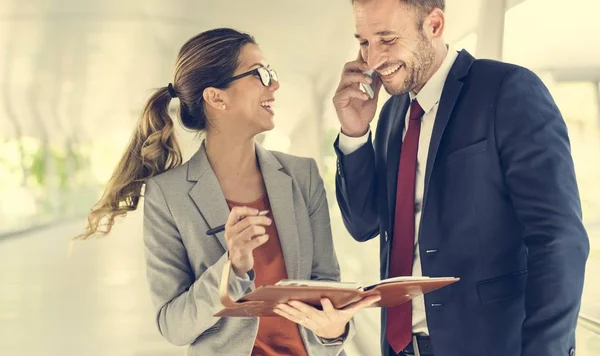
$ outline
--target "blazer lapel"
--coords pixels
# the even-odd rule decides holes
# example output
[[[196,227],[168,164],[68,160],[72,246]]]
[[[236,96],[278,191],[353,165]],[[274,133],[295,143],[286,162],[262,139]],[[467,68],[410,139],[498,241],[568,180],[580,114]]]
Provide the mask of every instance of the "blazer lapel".
[[[440,143],[447,125],[454,109],[455,105],[463,86],[463,79],[468,74],[470,67],[475,60],[466,50],[462,50],[459,54],[453,66],[448,75],[441,95],[440,102],[434,124],[429,150],[425,175],[423,203],[423,211],[427,204],[427,198],[430,179],[436,160]],[[431,241],[433,246],[437,246],[437,242]],[[429,238],[437,239],[437,236],[429,236]]]
[[[295,213],[293,191],[292,179],[289,175],[282,171],[282,166],[272,153],[266,150],[257,144],[256,147],[257,154],[272,212],[283,253],[288,279],[295,279],[299,278],[300,259],[299,252],[299,237]]]
[[[188,172],[187,177],[188,181],[196,181],[196,183],[189,192],[189,195],[194,202],[210,229],[226,223],[230,210],[227,204],[219,183],[214,172],[211,167],[207,157],[204,142],[203,142],[198,151],[190,160],[188,167]],[[220,233],[216,236],[224,249],[227,250],[227,245],[224,237],[224,233]],[[201,231],[200,234],[204,235],[205,231]]]
[[[280,169],[283,168],[273,154],[256,144],[257,156],[262,173],[281,245],[286,267],[288,278],[296,280],[299,276],[299,236],[296,222],[292,186],[292,178]],[[230,211],[216,176],[209,163],[203,143],[198,151],[190,160],[188,167],[188,181],[196,181],[189,194],[205,220],[210,229],[225,223],[229,215]],[[216,236],[226,251],[227,245],[222,232]]]

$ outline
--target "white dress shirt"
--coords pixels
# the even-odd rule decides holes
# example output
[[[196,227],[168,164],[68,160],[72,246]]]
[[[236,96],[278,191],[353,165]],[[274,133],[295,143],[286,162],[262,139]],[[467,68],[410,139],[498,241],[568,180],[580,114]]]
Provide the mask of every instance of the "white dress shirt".
[[[418,94],[409,92],[410,100],[416,99],[425,112],[422,121],[418,147],[416,181],[415,187],[415,204],[422,207],[425,173],[430,142],[441,96],[447,76],[458,55],[457,51],[450,47],[446,56],[440,67],[425,85]],[[426,319],[424,298],[421,296],[414,299],[412,303],[412,324],[413,333],[429,334]],[[354,138],[346,136],[340,132],[338,145],[342,153],[346,155],[352,153],[366,143],[370,132],[361,137]],[[415,251],[412,272],[413,276],[422,276],[422,271],[419,252],[418,239],[421,215],[421,209],[416,209],[415,218]],[[410,110],[406,111],[403,139],[408,127]]]

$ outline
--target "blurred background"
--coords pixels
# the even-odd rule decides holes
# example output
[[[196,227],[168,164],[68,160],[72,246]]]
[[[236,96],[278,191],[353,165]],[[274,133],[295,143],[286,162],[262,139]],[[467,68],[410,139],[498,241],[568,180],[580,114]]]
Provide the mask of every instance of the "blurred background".
[[[0,355],[184,355],[185,348],[171,346],[158,335],[145,279],[140,209],[119,222],[109,237],[75,242],[70,239],[82,231],[86,214],[99,197],[136,124],[142,105],[154,88],[170,83],[175,57],[181,45],[190,37],[212,27],[231,27],[253,34],[282,80],[275,108],[276,129],[258,138],[267,148],[316,158],[329,196],[335,243],[344,280],[368,283],[378,280],[378,240],[360,244],[350,238],[342,223],[334,195],[335,160],[332,144],[339,129],[331,99],[344,63],[357,57],[351,6],[348,0],[255,1],[61,0],[0,0],[0,214]],[[446,40],[457,49],[465,48],[479,58],[499,59],[529,67],[545,80],[568,125],[591,249],[578,331],[578,356],[600,355],[600,105],[600,1],[591,0],[447,0]],[[367,310],[358,315],[358,336],[347,350],[348,355],[379,355],[379,310]],[[177,131],[186,160],[195,152],[201,140],[190,132]]]

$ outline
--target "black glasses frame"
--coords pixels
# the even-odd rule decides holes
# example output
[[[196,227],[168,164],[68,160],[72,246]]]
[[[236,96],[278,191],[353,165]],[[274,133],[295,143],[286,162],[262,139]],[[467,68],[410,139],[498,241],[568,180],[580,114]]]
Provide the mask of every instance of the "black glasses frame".
[[[259,67],[252,70],[243,73],[233,77],[229,79],[228,83],[247,76],[253,75],[257,76],[265,87],[269,87],[273,81],[279,82],[277,74],[274,69],[263,67]]]

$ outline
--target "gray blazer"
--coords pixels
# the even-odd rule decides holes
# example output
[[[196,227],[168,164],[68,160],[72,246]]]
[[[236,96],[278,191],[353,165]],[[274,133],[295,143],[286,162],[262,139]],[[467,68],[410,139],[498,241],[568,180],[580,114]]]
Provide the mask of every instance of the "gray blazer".
[[[223,318],[212,316],[222,308],[218,294],[218,285],[227,257],[224,233],[217,234],[217,238],[204,236],[207,230],[226,222],[230,211],[207,158],[204,143],[187,163],[147,180],[144,196],[144,240],[147,264],[147,275],[160,333],[172,344],[183,346],[190,344],[188,355],[250,355],[258,329],[258,318]],[[266,150],[256,145],[258,159],[265,183],[283,252],[288,278],[297,279],[340,280],[340,271],[332,241],[328,206],[323,183],[314,160]],[[354,326],[351,321],[349,335],[342,341],[328,343],[300,325],[300,334],[309,355],[343,355],[343,344],[354,335]],[[255,289],[253,271],[241,279],[232,273],[229,288],[233,298],[238,298]]]

